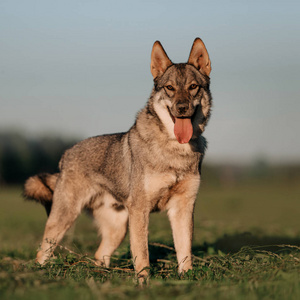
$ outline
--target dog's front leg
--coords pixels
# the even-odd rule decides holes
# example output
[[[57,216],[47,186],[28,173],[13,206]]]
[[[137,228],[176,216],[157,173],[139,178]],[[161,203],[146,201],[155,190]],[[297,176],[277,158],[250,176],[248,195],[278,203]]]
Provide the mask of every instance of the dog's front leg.
[[[191,253],[194,222],[193,218],[194,210],[194,206],[195,200],[199,186],[199,177],[195,176],[195,177],[189,179],[181,182],[180,187],[183,192],[173,195],[168,204],[168,215],[171,225],[178,264],[178,271],[180,274],[192,269],[192,251]]]
[[[176,252],[178,264],[178,271],[180,274],[185,272],[190,269],[192,269],[192,256],[191,249],[192,245],[193,227],[193,209],[190,207],[181,207],[183,208],[176,207],[172,207],[168,212],[169,219],[171,224],[173,234],[174,244]]]
[[[132,256],[133,261],[136,273],[138,277],[140,283],[144,282],[147,278],[149,274],[148,267],[149,269],[149,263],[148,240],[148,232],[149,216],[150,212],[144,207],[132,205],[128,207],[129,217],[129,221],[130,241]]]

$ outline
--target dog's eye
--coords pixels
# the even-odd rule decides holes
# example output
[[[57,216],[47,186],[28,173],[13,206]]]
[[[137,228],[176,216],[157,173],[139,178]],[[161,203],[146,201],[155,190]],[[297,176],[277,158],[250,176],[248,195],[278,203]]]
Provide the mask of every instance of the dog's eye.
[[[166,88],[171,91],[174,91],[175,90],[173,86],[171,85],[167,85]]]
[[[191,90],[193,90],[197,88],[198,86],[195,84],[191,84],[189,88]]]

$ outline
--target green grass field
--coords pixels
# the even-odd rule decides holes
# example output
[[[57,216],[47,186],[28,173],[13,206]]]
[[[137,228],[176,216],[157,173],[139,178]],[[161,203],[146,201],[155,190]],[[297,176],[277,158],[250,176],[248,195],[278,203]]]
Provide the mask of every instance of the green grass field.
[[[247,180],[237,184],[208,184],[205,180],[201,187],[196,207],[193,251],[194,257],[194,269],[181,278],[176,273],[176,262],[169,223],[164,213],[151,215],[149,245],[151,261],[151,279],[148,286],[142,288],[137,286],[130,257],[128,236],[112,258],[112,266],[108,269],[96,267],[93,263],[93,255],[98,246],[100,240],[90,218],[85,215],[81,216],[74,227],[62,243],[62,249],[56,250],[56,257],[42,267],[34,263],[35,254],[42,237],[46,216],[44,209],[35,203],[22,201],[21,187],[0,187],[0,299],[172,299],[300,299],[300,187],[299,180],[264,179],[260,181],[256,180]]]

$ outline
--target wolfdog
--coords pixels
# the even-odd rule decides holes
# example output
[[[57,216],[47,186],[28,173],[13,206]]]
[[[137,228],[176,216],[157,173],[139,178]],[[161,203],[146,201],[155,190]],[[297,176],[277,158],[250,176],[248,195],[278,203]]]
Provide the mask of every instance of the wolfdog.
[[[109,267],[110,257],[123,240],[129,226],[131,251],[134,267],[139,279],[148,278],[149,261],[148,242],[148,225],[150,212],[166,210],[171,224],[178,263],[178,272],[183,273],[192,268],[192,255],[191,251],[193,230],[193,219],[194,205],[200,182],[201,167],[206,147],[206,141],[202,134],[210,116],[212,100],[209,88],[211,64],[205,45],[200,38],[196,38],[191,49],[188,62],[175,64],[169,59],[160,42],[156,41],[153,46],[151,56],[151,70],[154,80],[154,86],[146,106],[138,113],[134,125],[126,132],[92,137],[78,143],[64,153],[59,164],[60,173],[54,174],[42,174],[31,177],[25,183],[24,196],[44,205],[49,215],[46,225],[42,242],[35,261],[42,264],[51,256],[55,247],[83,209],[87,209],[92,212],[102,238],[100,245],[95,254],[97,264]]]

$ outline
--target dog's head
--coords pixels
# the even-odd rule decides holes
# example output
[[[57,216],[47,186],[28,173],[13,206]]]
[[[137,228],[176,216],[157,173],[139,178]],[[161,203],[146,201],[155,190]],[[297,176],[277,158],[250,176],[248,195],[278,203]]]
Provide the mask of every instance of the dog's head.
[[[154,42],[151,57],[151,70],[154,80],[154,92],[160,94],[159,101],[160,106],[168,110],[169,117],[173,123],[173,133],[180,144],[188,143],[192,137],[195,137],[202,133],[210,115],[211,99],[209,88],[209,75],[211,71],[211,64],[208,53],[204,44],[201,39],[196,38],[193,44],[188,61],[187,63],[173,64],[167,55],[159,41]],[[171,122],[161,121],[167,123],[169,128]]]

